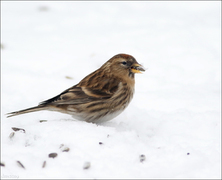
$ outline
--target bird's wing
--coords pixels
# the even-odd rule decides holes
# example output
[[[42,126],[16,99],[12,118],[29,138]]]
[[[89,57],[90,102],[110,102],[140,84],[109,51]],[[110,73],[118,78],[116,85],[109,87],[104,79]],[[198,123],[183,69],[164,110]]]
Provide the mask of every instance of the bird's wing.
[[[74,104],[72,105],[78,104],[82,104],[98,100],[111,98],[113,95],[117,90],[119,86],[119,81],[109,80],[102,78],[104,79],[100,79],[98,87],[97,84],[92,83],[88,84],[83,84],[81,83],[82,81],[78,84],[66,90],[60,94],[52,98],[42,102],[38,105],[50,105],[69,104]]]

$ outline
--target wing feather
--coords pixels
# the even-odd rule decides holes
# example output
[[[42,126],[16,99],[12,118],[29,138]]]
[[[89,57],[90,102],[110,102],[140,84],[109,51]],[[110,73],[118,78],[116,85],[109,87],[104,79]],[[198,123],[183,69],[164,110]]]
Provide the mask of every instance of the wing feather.
[[[107,99],[111,98],[113,95],[118,89],[120,81],[116,79],[114,82],[113,78],[109,78],[104,76],[99,76],[99,77],[92,73],[91,75],[84,78],[84,81],[82,81],[78,84],[64,91],[60,94],[52,98],[42,102],[38,105],[51,105],[68,104],[72,105],[83,104],[96,100]],[[100,82],[100,87],[98,87],[96,83],[95,85],[95,80]],[[87,82],[88,81],[88,85]]]

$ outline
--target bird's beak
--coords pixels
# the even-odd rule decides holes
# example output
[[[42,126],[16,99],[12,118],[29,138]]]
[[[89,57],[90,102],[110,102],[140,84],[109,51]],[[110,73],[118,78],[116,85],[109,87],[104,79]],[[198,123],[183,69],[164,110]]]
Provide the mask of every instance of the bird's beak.
[[[138,64],[133,64],[131,67],[131,71],[134,73],[143,73],[140,71],[145,71],[145,70],[142,65]]]

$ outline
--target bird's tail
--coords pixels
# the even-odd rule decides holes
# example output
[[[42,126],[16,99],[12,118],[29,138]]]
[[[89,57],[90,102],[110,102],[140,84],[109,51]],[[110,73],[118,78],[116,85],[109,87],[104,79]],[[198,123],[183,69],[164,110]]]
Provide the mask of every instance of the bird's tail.
[[[23,114],[37,111],[46,110],[47,109],[46,106],[36,106],[34,107],[33,107],[26,109],[18,111],[12,112],[6,114],[8,119],[9,116],[10,117],[19,115]]]

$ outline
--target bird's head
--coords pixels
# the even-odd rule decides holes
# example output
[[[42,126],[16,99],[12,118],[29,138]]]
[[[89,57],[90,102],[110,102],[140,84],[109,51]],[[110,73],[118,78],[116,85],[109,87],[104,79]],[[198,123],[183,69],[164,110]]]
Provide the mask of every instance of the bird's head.
[[[108,71],[109,68],[110,73],[116,76],[118,76],[125,79],[126,78],[134,78],[134,74],[136,73],[140,73],[145,70],[142,65],[139,64],[133,56],[126,54],[118,54],[114,56],[108,61],[103,65]]]
[[[84,87],[91,88],[102,91],[107,93],[114,92],[118,86],[119,82],[125,83],[129,85],[129,86],[133,88],[135,83],[134,74],[136,73],[140,73],[145,70],[142,65],[139,64],[133,56],[125,54],[117,54],[110,59],[105,63],[98,69],[87,76],[79,82],[78,87]]]

